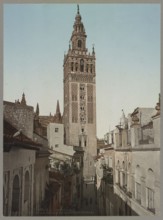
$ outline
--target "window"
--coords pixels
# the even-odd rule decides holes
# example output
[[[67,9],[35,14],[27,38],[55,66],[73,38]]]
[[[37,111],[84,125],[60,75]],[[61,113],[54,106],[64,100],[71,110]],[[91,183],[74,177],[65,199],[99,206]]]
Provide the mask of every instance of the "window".
[[[90,66],[90,71],[92,74],[93,67],[92,63]]]
[[[18,216],[20,213],[19,214],[20,210],[20,184],[18,175],[17,174],[14,178],[13,183],[12,198],[12,202],[11,215]]]
[[[117,170],[117,183],[119,186],[120,182],[120,163],[118,159],[116,168]]]
[[[118,172],[118,179],[117,183],[120,184],[120,170],[116,171]]]
[[[136,182],[136,199],[140,204],[141,202],[141,184]]]
[[[122,175],[123,181],[123,187],[127,186],[126,185],[126,175],[123,171]]]
[[[84,91],[84,84],[80,84],[80,90],[83,91]]]
[[[84,100],[84,95],[81,95],[80,98],[82,100]]]
[[[71,66],[71,71],[73,71],[74,65],[72,61]]]
[[[55,128],[55,132],[58,132],[59,130],[59,128]]]
[[[113,134],[111,134],[112,144],[114,144],[114,139]]]
[[[83,72],[84,70],[84,60],[82,58],[80,61],[80,71]]]
[[[123,160],[122,167],[124,171],[125,169],[125,162]]]
[[[78,40],[78,47],[81,48],[82,46],[82,41],[80,40]]]
[[[148,203],[147,206],[148,204],[148,209],[153,212],[155,212],[154,205],[154,191],[152,189],[148,188],[147,189],[147,197],[148,201],[147,199]]]
[[[84,110],[84,106],[82,106],[80,108],[82,112]]]
[[[75,70],[78,71],[78,63],[76,63],[75,66]]]

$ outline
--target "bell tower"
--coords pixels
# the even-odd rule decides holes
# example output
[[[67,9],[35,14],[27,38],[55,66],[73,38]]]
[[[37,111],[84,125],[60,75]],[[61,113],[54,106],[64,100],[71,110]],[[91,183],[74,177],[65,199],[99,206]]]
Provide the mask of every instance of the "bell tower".
[[[95,54],[94,45],[90,54],[86,46],[86,40],[87,36],[85,30],[79,10],[79,6],[77,6],[77,12],[74,23],[73,28],[72,34],[70,39],[68,52],[64,56],[63,68],[64,68],[64,131],[64,137],[66,145],[78,146],[82,147],[84,151],[83,168],[83,195],[84,199],[90,200],[94,200],[94,195],[88,192],[93,192],[93,189],[92,189],[94,182],[95,171],[93,157],[97,154],[96,127],[96,85]]]

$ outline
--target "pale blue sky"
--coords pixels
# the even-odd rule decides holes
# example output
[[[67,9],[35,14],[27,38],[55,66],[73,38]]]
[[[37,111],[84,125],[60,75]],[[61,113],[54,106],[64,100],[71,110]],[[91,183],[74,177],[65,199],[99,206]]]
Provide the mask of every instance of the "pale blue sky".
[[[96,60],[96,73],[97,115],[97,136],[102,137],[109,129],[113,129],[119,122],[121,115],[121,109],[124,109],[125,114],[131,113],[136,107],[155,107],[160,89],[160,4],[80,4],[80,11],[87,35],[87,48],[91,52],[93,43],[95,44]],[[13,101],[20,99],[23,92],[25,93],[27,104],[35,107],[38,101],[40,108],[40,114],[45,115],[54,114],[56,107],[57,98],[60,102],[61,112],[63,112],[63,62],[64,52],[68,50],[68,46],[72,31],[77,8],[76,4],[13,4],[5,5],[4,6],[4,100]]]

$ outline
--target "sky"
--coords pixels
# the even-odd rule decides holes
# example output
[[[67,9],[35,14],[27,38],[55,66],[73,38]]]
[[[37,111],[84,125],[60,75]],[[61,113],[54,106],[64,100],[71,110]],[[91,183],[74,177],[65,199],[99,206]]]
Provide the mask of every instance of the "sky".
[[[86,44],[88,51],[92,52],[92,45],[95,44],[96,62],[96,95],[97,117],[97,138],[103,138],[104,134],[113,129],[119,123],[123,108],[126,116],[131,113],[138,107],[154,107],[158,101],[158,95],[160,91],[160,4],[80,4],[80,12],[87,36],[87,40]],[[77,4],[4,4],[4,16],[3,20],[4,24],[4,55],[4,77],[3,100],[14,102],[17,99],[21,100],[23,91],[26,97],[27,104],[33,106],[36,110],[36,104],[39,103],[40,111],[40,115],[55,114],[57,99],[60,103],[61,114],[63,111],[63,63],[64,53],[67,53],[69,42],[73,29],[77,8]]]

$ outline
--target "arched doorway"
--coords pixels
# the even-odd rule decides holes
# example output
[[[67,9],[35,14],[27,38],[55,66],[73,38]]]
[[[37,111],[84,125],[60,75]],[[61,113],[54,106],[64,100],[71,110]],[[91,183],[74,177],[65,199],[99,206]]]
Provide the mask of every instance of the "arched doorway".
[[[20,184],[18,175],[17,174],[14,178],[13,183],[12,198],[12,205],[11,214],[12,216],[16,216],[20,215]]]

